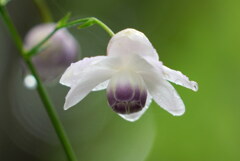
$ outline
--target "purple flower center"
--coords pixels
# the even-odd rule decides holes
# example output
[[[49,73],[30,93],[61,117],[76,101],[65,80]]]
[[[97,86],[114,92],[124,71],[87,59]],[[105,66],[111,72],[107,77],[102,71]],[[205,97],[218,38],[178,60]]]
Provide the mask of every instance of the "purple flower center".
[[[137,112],[142,110],[142,109],[145,105],[147,97],[147,93],[145,89],[141,89],[137,87],[134,88],[129,85],[124,85],[126,86],[119,86],[114,90],[116,91],[110,90],[108,90],[107,96],[109,105],[110,105],[115,112],[122,114],[129,114]]]

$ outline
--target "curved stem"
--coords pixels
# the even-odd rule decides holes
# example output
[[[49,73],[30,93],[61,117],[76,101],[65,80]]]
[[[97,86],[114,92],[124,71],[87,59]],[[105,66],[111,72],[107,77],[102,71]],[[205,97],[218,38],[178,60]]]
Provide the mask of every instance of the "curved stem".
[[[34,2],[38,8],[41,14],[42,20],[45,22],[52,22],[53,20],[52,15],[47,5],[46,4],[45,0],[34,0]]]
[[[78,19],[70,22],[60,27],[63,28],[70,27],[78,25],[80,25],[80,28],[83,28],[91,26],[95,24],[99,25],[102,28],[108,33],[111,37],[114,36],[114,33],[108,26],[98,19],[94,17],[87,17],[89,18]],[[82,26],[84,27],[81,27]]]
[[[114,36],[114,32],[106,25],[101,21],[100,20],[96,18],[92,18],[96,24],[97,24],[101,27],[107,32],[108,32],[108,33],[111,37]]]
[[[30,57],[36,54],[44,43],[48,41],[57,31],[63,28],[67,28],[79,25],[80,28],[84,28],[89,27],[95,24],[99,25],[102,28],[112,37],[114,34],[114,32],[106,25],[101,21],[98,19],[94,17],[88,17],[90,18],[86,18],[74,20],[65,24],[60,26],[56,26],[56,28],[41,41],[35,46],[33,48],[26,52],[26,55]]]
[[[31,61],[30,57],[26,57],[26,53],[23,50],[23,44],[21,38],[13,24],[7,12],[3,6],[0,6],[0,14],[9,30],[12,38],[14,41],[22,57],[32,74],[35,78],[37,82],[37,90],[40,97],[43,103],[45,108],[54,128],[61,143],[63,147],[69,161],[77,161],[76,157],[69,141],[62,125],[56,111],[55,110],[47,94],[35,68]]]

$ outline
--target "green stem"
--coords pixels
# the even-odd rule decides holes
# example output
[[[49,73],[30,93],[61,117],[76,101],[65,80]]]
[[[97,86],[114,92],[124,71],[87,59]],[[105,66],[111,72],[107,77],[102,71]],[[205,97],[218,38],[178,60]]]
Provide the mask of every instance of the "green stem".
[[[13,37],[14,37],[13,41],[15,42],[17,48],[22,55],[23,57],[23,48],[22,41],[19,34],[18,33],[15,28],[12,22],[11,21],[10,17],[8,13],[4,7],[0,5],[0,13],[2,16],[3,20],[8,27],[9,30],[12,36]]]
[[[60,140],[62,144],[67,156],[69,161],[77,161],[76,157],[74,153],[70,143],[65,132],[63,127],[57,114],[57,113],[53,107],[53,106],[44,87],[39,77],[35,68],[30,59],[26,59],[25,62],[30,70],[32,74],[35,78],[37,82],[38,86],[37,85],[37,90],[39,94],[47,112],[53,125]]]
[[[114,36],[114,33],[108,26],[98,19],[94,17],[87,17],[89,18],[79,19],[75,20],[70,22],[66,24],[61,27],[62,28],[70,27],[82,24],[83,22],[87,23],[91,22],[89,26],[90,26],[96,24],[98,25],[106,31],[111,37]],[[88,27],[88,26],[84,26],[84,27]]]
[[[37,90],[46,110],[55,130],[60,141],[63,147],[69,161],[77,161],[76,157],[74,153],[70,143],[67,137],[63,127],[54,108],[40,79],[36,70],[29,57],[26,57],[26,53],[23,50],[23,44],[21,38],[13,24],[6,10],[3,6],[0,6],[0,14],[9,30],[12,38],[14,41],[23,59],[30,70],[32,74],[35,78],[37,82]]]
[[[45,0],[34,0],[34,2],[38,8],[41,14],[42,20],[45,22],[52,22],[53,20],[51,13],[47,5],[46,4]]]
[[[67,23],[65,24],[60,26],[56,26],[56,28],[48,35],[41,41],[35,46],[33,48],[26,52],[26,55],[30,57],[36,54],[40,49],[43,44],[47,41],[59,30],[63,28],[67,28],[79,25],[82,25],[79,27],[83,28],[91,26],[95,24],[99,25],[102,28],[112,37],[114,34],[114,32],[106,25],[101,21],[98,19],[94,17],[90,17],[88,18],[78,19]]]

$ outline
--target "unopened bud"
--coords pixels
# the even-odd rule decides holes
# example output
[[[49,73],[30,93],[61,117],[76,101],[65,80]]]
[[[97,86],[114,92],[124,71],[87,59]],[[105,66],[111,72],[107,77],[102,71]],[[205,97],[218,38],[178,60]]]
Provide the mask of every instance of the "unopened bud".
[[[73,62],[77,60],[77,56],[79,52],[79,46],[77,42],[73,36],[65,29],[61,29],[54,34],[42,47],[42,49],[37,55],[32,57],[33,64],[35,65],[39,74],[41,78],[44,82],[48,82],[53,80],[63,73],[68,66]],[[37,44],[41,41],[50,33],[54,30],[55,26],[55,24],[51,23],[47,24],[42,24],[38,25],[29,31],[26,37],[25,38],[25,48],[28,50],[35,46]]]

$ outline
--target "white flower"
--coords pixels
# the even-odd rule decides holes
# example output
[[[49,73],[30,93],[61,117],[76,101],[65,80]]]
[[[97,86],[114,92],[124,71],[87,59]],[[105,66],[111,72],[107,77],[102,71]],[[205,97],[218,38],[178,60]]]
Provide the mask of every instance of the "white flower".
[[[163,65],[159,60],[158,54],[146,36],[142,33],[134,29],[126,29],[119,32],[113,36],[108,45],[107,50],[107,56],[99,56],[87,58],[71,64],[71,66],[66,70],[61,79],[60,83],[71,88],[66,97],[64,108],[65,110],[75,105],[85,97],[92,91],[102,90],[107,88],[107,94],[108,102],[112,109],[125,119],[129,121],[134,121],[140,118],[141,115],[146,111],[150,104],[152,99],[161,107],[173,115],[177,116],[182,115],[185,111],[185,107],[183,102],[172,85],[167,81],[170,81],[196,91],[198,90],[198,86],[196,82],[190,80],[184,75],[181,72],[173,70]]]

